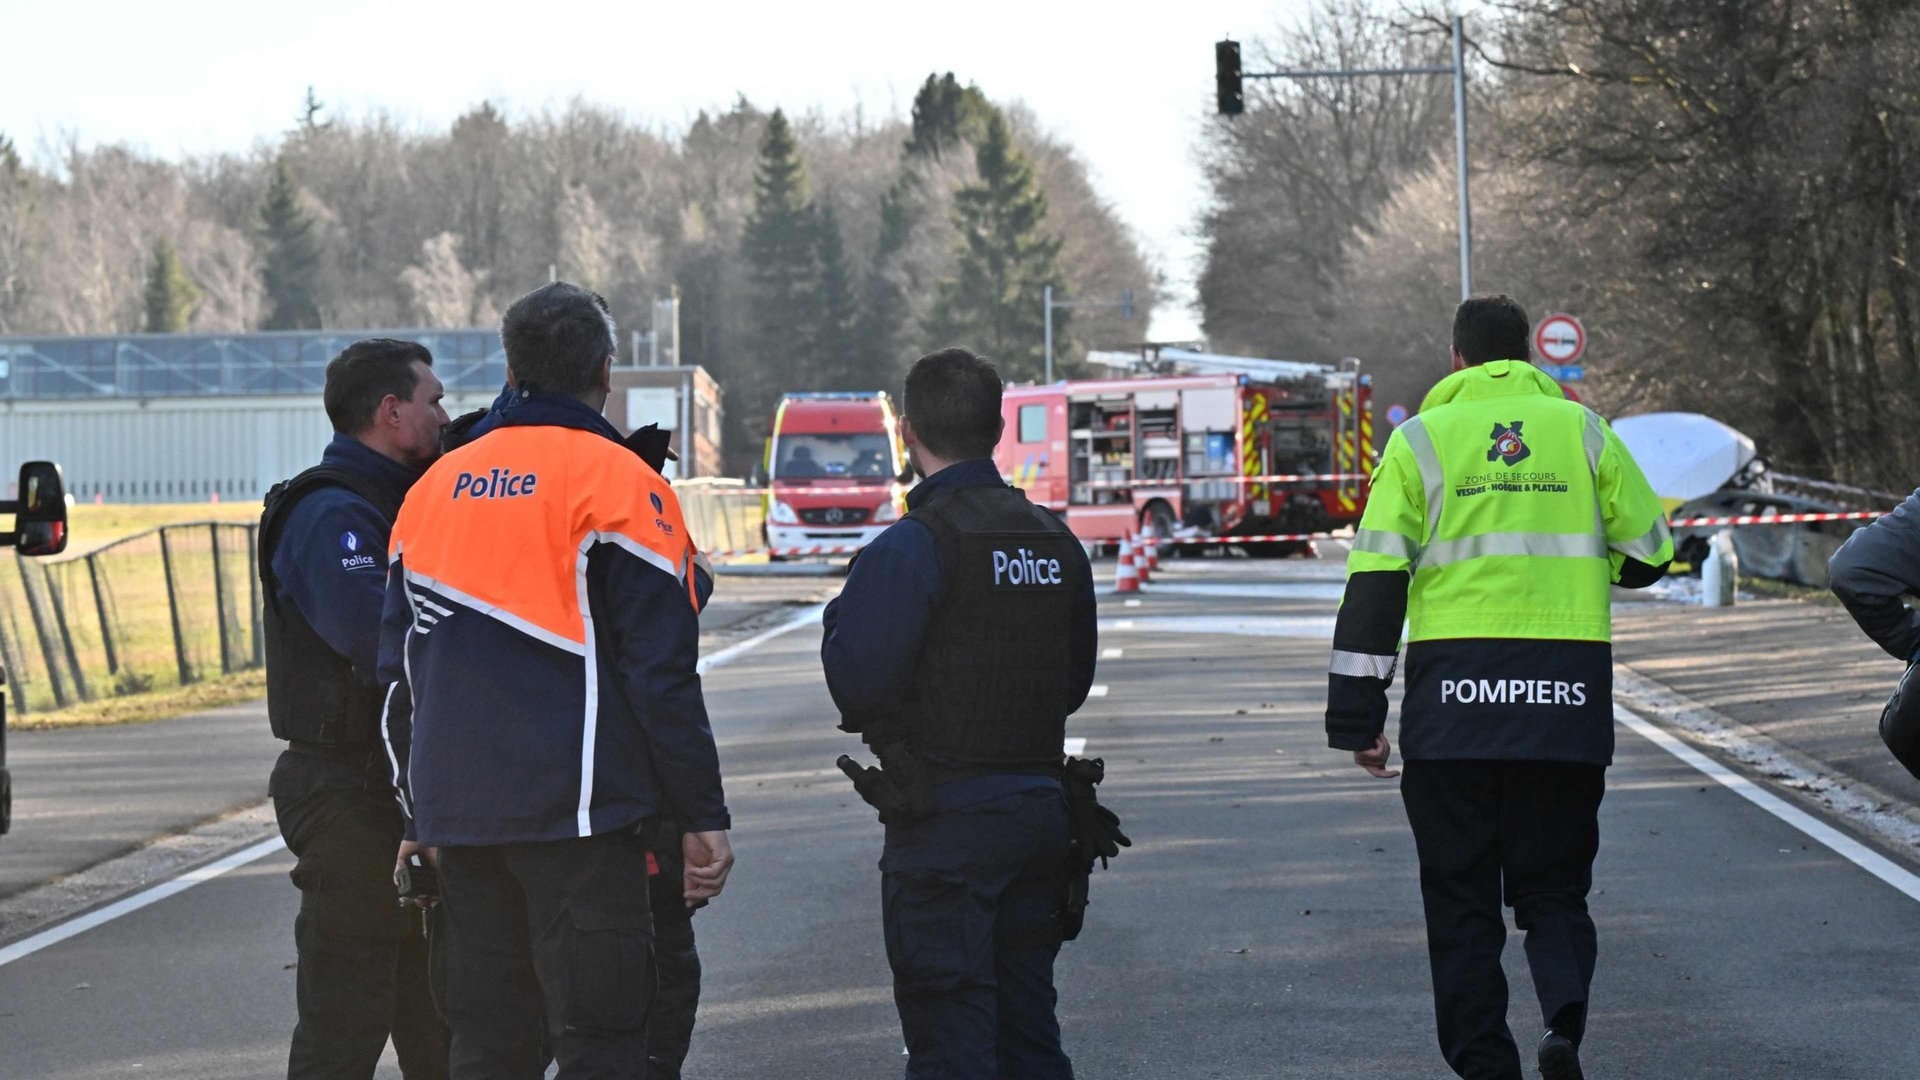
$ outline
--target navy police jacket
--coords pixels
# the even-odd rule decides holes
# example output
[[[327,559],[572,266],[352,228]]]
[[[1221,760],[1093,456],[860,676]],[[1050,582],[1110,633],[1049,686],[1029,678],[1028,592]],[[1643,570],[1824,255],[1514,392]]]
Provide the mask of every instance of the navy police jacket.
[[[853,720],[898,714],[909,693],[928,624],[944,597],[946,571],[933,533],[920,520],[902,518],[865,547],[853,563],[841,593],[825,607],[822,659],[829,690],[843,716]],[[1090,569],[1076,587],[1069,636],[1071,701],[1083,703],[1094,678],[1097,646],[1097,608]],[[909,509],[917,509],[944,489],[1006,483],[990,459],[959,461],[924,480],[907,494]]]
[[[327,645],[352,663],[355,675],[369,685],[376,684],[379,631],[388,562],[389,523],[370,503],[346,487],[326,486],[304,496],[289,510],[270,561],[281,599],[299,613]],[[392,487],[396,501],[420,475],[416,469],[389,458],[349,436],[336,434],[324,451],[320,463],[364,476]]]
[[[716,753],[696,671],[699,608],[709,584],[668,483],[621,443],[618,433],[597,412],[570,398],[518,391],[476,428],[481,434],[449,452],[414,485],[393,529],[381,646],[381,673],[394,681],[384,725],[411,837],[431,845],[482,845],[553,840],[619,831],[648,816],[669,812],[693,832],[729,827]]]

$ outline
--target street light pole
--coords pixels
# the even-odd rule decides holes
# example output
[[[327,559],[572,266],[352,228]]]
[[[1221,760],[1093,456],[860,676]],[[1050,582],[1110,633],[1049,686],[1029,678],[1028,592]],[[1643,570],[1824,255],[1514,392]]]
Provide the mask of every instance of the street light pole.
[[[1470,204],[1466,84],[1465,78],[1463,17],[1457,16],[1452,20],[1452,41],[1455,117],[1461,300],[1469,299],[1472,294],[1471,208]]]
[[[1123,319],[1132,319],[1135,314],[1134,292],[1130,289],[1122,292],[1117,302],[1071,301],[1054,301],[1054,287],[1049,284],[1043,288],[1044,329],[1044,353],[1045,357],[1044,382],[1050,385],[1053,381],[1053,336],[1052,313],[1057,309],[1093,308],[1119,310]]]
[[[1044,287],[1044,310],[1045,320],[1044,343],[1044,383],[1050,385],[1053,381],[1053,335],[1052,330],[1053,288],[1050,284]]]

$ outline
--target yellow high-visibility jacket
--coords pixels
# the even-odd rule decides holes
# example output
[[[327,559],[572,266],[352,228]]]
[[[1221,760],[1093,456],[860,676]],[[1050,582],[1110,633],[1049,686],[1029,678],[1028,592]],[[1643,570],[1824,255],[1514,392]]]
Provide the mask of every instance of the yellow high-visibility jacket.
[[[1403,621],[1407,626],[1407,692],[1402,711],[1401,748],[1406,759],[1515,759],[1610,763],[1612,750],[1610,586],[1643,587],[1659,579],[1673,553],[1663,508],[1628,451],[1597,413],[1564,397],[1555,381],[1525,361],[1503,360],[1464,369],[1443,380],[1389,440],[1348,563],[1348,585],[1335,631],[1327,720],[1330,746],[1362,750],[1383,730]]]

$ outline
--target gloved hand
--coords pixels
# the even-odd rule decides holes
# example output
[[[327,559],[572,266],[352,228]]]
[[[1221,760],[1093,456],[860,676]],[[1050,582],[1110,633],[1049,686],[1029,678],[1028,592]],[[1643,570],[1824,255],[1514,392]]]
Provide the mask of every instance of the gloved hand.
[[[468,432],[488,413],[488,409],[478,409],[462,415],[449,422],[442,430],[440,440],[440,448],[443,453],[457,449],[469,441]]]
[[[661,430],[657,423],[635,429],[622,443],[657,472],[664,473],[664,465],[668,460],[678,461],[677,455],[670,449],[671,432]]]
[[[1096,857],[1104,861],[1118,855],[1120,847],[1131,847],[1131,841],[1119,828],[1120,820],[1114,812],[1098,803],[1095,788],[1104,778],[1104,759],[1067,758],[1063,777],[1068,803],[1072,833],[1089,864]]]
[[[932,785],[923,763],[908,750],[903,742],[892,742],[872,747],[884,777],[897,789],[909,821],[933,815]]]

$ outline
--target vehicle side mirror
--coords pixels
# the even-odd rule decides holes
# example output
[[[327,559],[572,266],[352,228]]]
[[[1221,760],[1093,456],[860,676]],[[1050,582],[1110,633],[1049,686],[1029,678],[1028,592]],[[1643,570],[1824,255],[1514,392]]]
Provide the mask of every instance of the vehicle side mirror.
[[[50,556],[64,552],[67,543],[68,529],[66,496],[62,474],[58,465],[47,461],[23,463],[18,474],[18,499],[11,503],[0,502],[0,514],[10,511],[16,515],[17,527],[14,533],[0,533],[0,538],[26,556]]]

